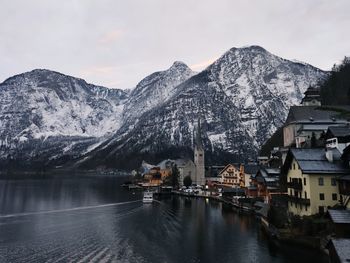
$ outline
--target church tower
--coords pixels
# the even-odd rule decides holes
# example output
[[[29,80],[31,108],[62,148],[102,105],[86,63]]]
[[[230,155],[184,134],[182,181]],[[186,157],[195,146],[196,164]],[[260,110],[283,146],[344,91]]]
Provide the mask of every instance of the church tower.
[[[194,161],[196,174],[195,177],[195,183],[199,185],[204,185],[205,183],[205,164],[204,147],[202,142],[201,133],[201,126],[199,118],[198,120],[197,129],[196,129],[194,141]]]
[[[305,95],[301,102],[302,106],[321,106],[321,100],[320,89],[316,87],[312,87],[310,86],[306,91],[304,94]]]

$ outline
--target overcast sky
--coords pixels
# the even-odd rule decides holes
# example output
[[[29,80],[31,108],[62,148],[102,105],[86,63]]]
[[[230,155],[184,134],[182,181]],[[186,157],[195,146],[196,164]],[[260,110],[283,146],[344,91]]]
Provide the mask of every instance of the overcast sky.
[[[13,75],[37,68],[45,68],[82,78],[92,83],[113,88],[133,88],[142,78],[155,71],[168,68],[176,60],[183,61],[194,70],[200,71],[230,48],[251,45],[259,45],[275,54],[288,59],[295,59],[307,62],[322,69],[329,70],[335,62],[339,62],[345,55],[350,55],[350,0],[325,1],[321,0],[155,0],[68,0],[64,1],[38,0],[1,0],[0,13],[0,82]]]

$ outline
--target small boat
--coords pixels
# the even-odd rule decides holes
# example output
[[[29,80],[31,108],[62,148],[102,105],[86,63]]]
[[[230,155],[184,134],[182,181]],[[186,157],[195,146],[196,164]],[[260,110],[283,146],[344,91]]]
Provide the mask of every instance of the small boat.
[[[147,191],[145,191],[143,197],[143,203],[152,203],[153,201],[153,192]]]

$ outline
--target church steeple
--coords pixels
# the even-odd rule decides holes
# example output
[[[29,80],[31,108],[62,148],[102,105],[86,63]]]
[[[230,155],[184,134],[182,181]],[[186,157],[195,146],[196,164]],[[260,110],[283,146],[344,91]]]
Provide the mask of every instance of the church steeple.
[[[196,171],[196,178],[195,183],[199,185],[204,185],[205,183],[205,163],[204,152],[204,148],[201,135],[201,125],[199,117],[198,119],[197,125],[196,129],[197,128],[194,134],[195,135],[194,142],[194,160]]]
[[[203,149],[203,146],[201,134],[201,125],[200,120],[198,117],[197,126],[195,138],[195,147],[197,147],[199,149]]]
[[[320,106],[321,104],[321,99],[320,90],[318,87],[314,87],[310,86],[305,92],[304,95],[305,95],[301,103],[304,106]]]

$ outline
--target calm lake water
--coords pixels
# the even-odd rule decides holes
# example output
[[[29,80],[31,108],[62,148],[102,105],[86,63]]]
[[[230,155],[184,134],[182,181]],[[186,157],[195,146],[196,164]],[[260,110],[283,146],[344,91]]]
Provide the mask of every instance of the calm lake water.
[[[163,198],[152,204],[143,205],[141,201],[142,196],[140,192],[130,192],[119,186],[126,178],[99,176],[80,176],[73,179],[59,177],[18,180],[0,180],[0,262],[299,262],[327,262],[316,252],[288,246],[276,247],[269,243],[259,229],[259,225],[254,217],[237,213],[217,202],[201,199],[191,199],[180,197]]]

